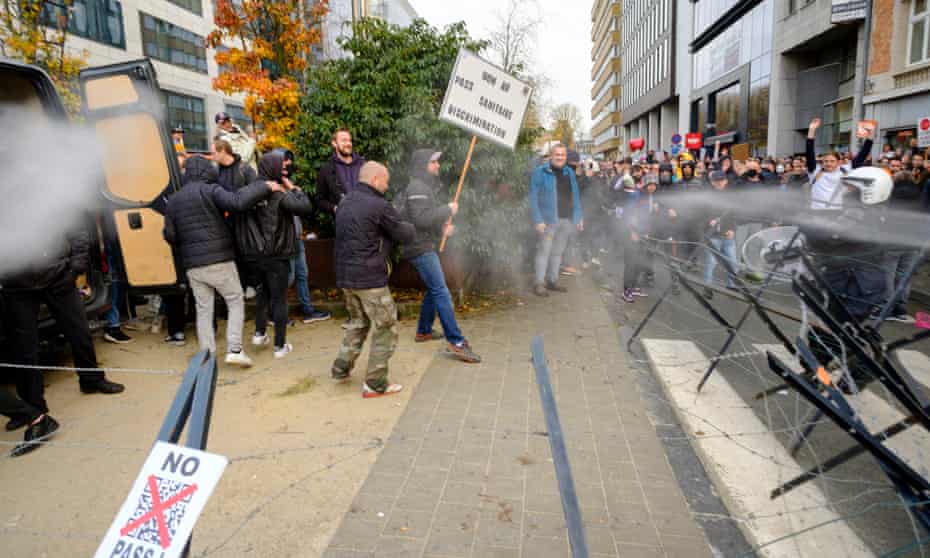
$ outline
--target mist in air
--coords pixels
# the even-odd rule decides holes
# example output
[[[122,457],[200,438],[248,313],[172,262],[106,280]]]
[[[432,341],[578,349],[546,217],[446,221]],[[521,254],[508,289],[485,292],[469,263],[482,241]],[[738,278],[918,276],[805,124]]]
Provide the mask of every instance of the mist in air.
[[[86,126],[64,122],[54,122],[18,104],[0,104],[0,129],[6,130],[0,141],[0,167],[4,173],[0,186],[3,201],[0,205],[0,222],[2,226],[0,237],[0,278],[43,263],[49,253],[56,253],[68,232],[87,225],[90,212],[100,209],[102,200],[99,190],[103,178],[95,133]]]

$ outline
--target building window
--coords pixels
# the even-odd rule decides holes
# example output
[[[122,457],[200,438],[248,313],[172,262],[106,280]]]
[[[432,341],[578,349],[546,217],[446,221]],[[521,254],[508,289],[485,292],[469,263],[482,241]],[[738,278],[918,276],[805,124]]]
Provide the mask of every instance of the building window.
[[[202,4],[201,0],[167,0],[171,3],[181,7],[198,15],[202,15]]]
[[[183,128],[185,133],[184,138],[185,145],[189,150],[198,151],[209,151],[204,99],[180,94],[164,90],[166,110],[166,123],[169,129],[179,126]]]
[[[74,0],[70,7],[70,16],[68,20],[68,33],[118,48],[125,49],[125,42],[123,16],[121,3],[117,0]],[[49,27],[59,28],[65,17],[65,5],[56,3],[45,2],[42,9],[42,23]]]
[[[736,131],[739,129],[740,97],[740,84],[737,83],[720,90],[711,96],[711,106],[713,111],[712,120],[714,122],[717,134]]]
[[[912,10],[910,21],[909,33],[908,64],[914,64],[921,63],[930,60],[930,45],[927,44],[930,37],[930,3],[928,0],[914,0],[911,2]]]
[[[140,11],[143,51],[146,56],[192,70],[206,74],[207,70],[206,50],[203,37]]]
[[[754,153],[762,153],[766,152],[769,121],[769,108],[770,78],[767,76],[751,84],[748,118],[748,140]]]

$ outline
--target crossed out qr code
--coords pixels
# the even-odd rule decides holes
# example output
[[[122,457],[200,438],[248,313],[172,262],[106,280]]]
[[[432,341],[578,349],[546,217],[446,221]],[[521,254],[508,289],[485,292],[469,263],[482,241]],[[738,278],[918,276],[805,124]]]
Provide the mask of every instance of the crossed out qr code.
[[[144,516],[149,516],[147,520],[131,531],[128,536],[150,544],[166,546],[174,537],[180,523],[185,514],[187,507],[193,498],[193,492],[188,491],[186,496],[176,501],[168,509],[160,506],[191,486],[182,482],[174,481],[151,476],[157,484],[158,500],[161,505],[157,505],[153,500],[149,482],[146,484],[134,511],[127,524],[131,524]],[[167,530],[168,540],[162,541],[160,535],[160,520],[164,517],[164,526]],[[153,515],[153,509],[157,511],[160,507],[162,511]]]

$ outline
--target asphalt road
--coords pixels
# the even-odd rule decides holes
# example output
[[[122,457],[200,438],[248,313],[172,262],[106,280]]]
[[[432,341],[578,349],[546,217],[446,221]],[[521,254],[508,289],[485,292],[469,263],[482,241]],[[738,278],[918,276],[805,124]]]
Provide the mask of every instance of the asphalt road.
[[[904,548],[903,552],[894,556],[930,556],[930,547],[906,549],[916,540],[927,538],[928,534],[915,524],[900,504],[887,478],[873,458],[864,454],[831,471],[829,480],[816,480],[839,516],[844,517],[856,534],[879,556]],[[764,355],[758,353],[753,344],[778,344],[776,339],[757,316],[751,315],[728,352],[755,354],[721,360],[710,382],[728,381],[741,398],[787,447],[793,432],[811,407],[794,392],[787,390],[769,397],[756,398],[761,391],[780,384],[768,367]],[[708,358],[715,354],[726,338],[726,332],[689,293],[668,296],[640,337],[693,341]],[[846,434],[826,419],[814,429],[807,444],[796,454],[796,461],[803,467],[814,467],[856,443]],[[614,315],[622,326],[632,328],[641,321],[667,283],[667,274],[657,262],[657,285],[647,290],[651,296],[626,305],[619,296],[619,289],[614,289]],[[718,293],[713,300],[714,307],[733,324],[748,304]],[[800,306],[786,284],[777,287],[768,296],[773,305],[797,312]],[[918,440],[909,449],[910,458],[926,464],[930,461],[930,447],[920,442],[923,432],[901,434]],[[886,323],[882,330],[885,339],[896,339],[917,332],[913,325]],[[619,265],[610,265],[607,273],[595,273],[595,280],[609,287],[619,287]],[[781,317],[775,317],[776,322],[791,339],[798,335],[800,323]],[[907,348],[930,355],[930,341],[924,341]],[[888,401],[887,393],[875,382],[868,389]],[[778,479],[759,479],[769,490],[778,486]],[[633,352],[642,358],[642,347],[635,347]],[[776,499],[772,504],[772,511],[780,510]],[[860,409],[861,413],[868,414],[870,409]],[[911,313],[919,308],[912,304]]]

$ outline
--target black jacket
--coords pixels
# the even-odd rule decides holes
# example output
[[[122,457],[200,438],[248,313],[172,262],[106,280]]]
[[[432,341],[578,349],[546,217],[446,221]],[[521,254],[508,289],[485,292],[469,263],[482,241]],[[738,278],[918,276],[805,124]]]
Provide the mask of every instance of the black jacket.
[[[234,162],[228,166],[218,165],[218,170],[216,182],[228,191],[234,192],[256,181],[257,179],[257,173],[250,165],[242,161],[240,156],[236,153]]]
[[[337,170],[337,165],[345,165],[334,153],[332,158],[323,165],[318,173],[316,189],[313,201],[317,208],[331,215],[335,214],[335,208],[340,204],[342,199],[355,185],[343,183]],[[348,166],[353,167],[353,171],[356,176],[366,159],[357,154],[353,154],[353,162]]]
[[[165,215],[164,238],[176,249],[184,270],[234,260],[236,256],[234,236],[226,225],[222,212],[240,212],[248,209],[269,195],[269,189],[264,182],[256,182],[235,192],[228,191],[216,182],[217,172],[211,163],[202,157],[192,157],[185,163],[184,187],[169,198]]]
[[[414,225],[403,221],[395,208],[385,199],[384,195],[365,183],[360,183],[342,201],[336,216],[336,228],[335,251],[337,287],[348,289],[371,289],[387,286],[390,269],[389,260],[393,243],[409,244],[417,237]]]
[[[399,195],[405,196],[405,214],[400,217],[414,224],[416,231],[415,239],[408,243],[404,243],[401,249],[401,256],[405,259],[412,259],[430,251],[435,251],[437,242],[441,239],[443,225],[451,215],[451,209],[447,204],[437,205],[435,195],[440,185],[438,178],[428,174],[427,165],[431,156],[437,150],[429,149],[419,149],[414,152],[411,160],[409,173],[411,181],[406,190]]]
[[[5,276],[0,276],[0,284],[4,291],[41,290],[64,281],[74,282],[75,277],[88,271],[90,262],[89,251],[89,237],[85,231],[63,233],[43,245],[48,247],[35,261],[16,270]]]
[[[294,224],[294,215],[310,216],[314,210],[305,192],[294,190],[287,193],[274,193],[251,209],[236,215],[235,224],[235,237],[239,257],[245,260],[274,259],[288,259],[297,253],[297,236]],[[275,150],[262,156],[260,161],[257,183],[263,184],[267,181],[281,182],[284,154]]]

